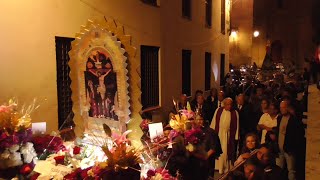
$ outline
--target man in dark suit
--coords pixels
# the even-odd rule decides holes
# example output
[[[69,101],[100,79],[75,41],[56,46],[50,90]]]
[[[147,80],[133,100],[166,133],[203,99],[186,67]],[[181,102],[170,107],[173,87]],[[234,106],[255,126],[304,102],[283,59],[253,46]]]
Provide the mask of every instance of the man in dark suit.
[[[212,88],[210,92],[210,96],[208,96],[206,102],[208,105],[209,109],[208,114],[209,112],[208,116],[209,120],[208,118],[209,124],[211,124],[212,119],[216,110],[218,106],[218,93],[216,88]]]
[[[197,114],[202,116],[206,122],[207,124],[209,120],[209,107],[207,103],[206,104],[205,99],[203,95],[198,95],[196,98],[196,103],[192,108],[193,111]]]
[[[291,180],[296,179],[296,156],[299,151],[298,150],[301,145],[303,141],[304,135],[304,130],[301,121],[297,120],[296,116],[290,114],[288,106],[289,106],[288,102],[283,100],[280,104],[280,110],[281,114],[278,118],[277,133],[277,137],[279,148],[279,157],[276,161],[278,166],[279,166],[284,169],[284,165],[287,164],[288,174],[288,179]]]
[[[243,146],[243,143],[245,139],[246,134],[247,134],[254,131],[255,129],[253,121],[252,123],[252,119],[250,116],[251,112],[249,103],[246,102],[244,94],[239,94],[236,98],[235,110],[237,110],[239,115],[239,121],[240,135],[239,146],[239,150],[241,150]]]

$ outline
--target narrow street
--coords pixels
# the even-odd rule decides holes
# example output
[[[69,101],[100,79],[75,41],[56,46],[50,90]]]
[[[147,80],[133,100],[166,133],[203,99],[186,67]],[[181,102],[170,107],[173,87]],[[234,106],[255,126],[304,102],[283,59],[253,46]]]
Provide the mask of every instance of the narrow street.
[[[309,88],[308,109],[308,113],[306,113],[308,116],[307,123],[306,138],[307,136],[306,163],[306,180],[315,180],[320,179],[320,170],[319,166],[320,162],[320,130],[319,132],[320,126],[320,92],[316,87],[315,85],[310,85]]]

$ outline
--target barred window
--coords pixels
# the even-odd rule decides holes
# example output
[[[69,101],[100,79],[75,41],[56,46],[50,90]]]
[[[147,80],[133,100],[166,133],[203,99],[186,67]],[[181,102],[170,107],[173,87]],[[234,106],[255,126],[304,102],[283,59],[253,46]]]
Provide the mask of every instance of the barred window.
[[[159,106],[159,51],[160,47],[150,46],[141,46],[141,89],[142,93],[141,95],[142,109],[144,109],[152,107]]]
[[[225,0],[221,0],[221,33],[224,34],[226,33],[225,28],[226,15],[225,10],[226,12],[226,6],[225,8],[226,3]]]
[[[206,52],[205,55],[205,88],[206,92],[208,90],[210,90],[211,86],[211,54],[210,52]]]
[[[160,0],[141,0],[143,3],[158,7],[160,6]]]
[[[207,27],[211,27],[212,25],[212,0],[206,0],[206,6],[205,4],[206,9],[205,10],[206,14],[205,18],[207,19],[205,19],[206,25]]]
[[[59,37],[55,37],[56,49],[56,59],[57,81],[57,85],[58,107],[58,120],[59,130],[61,127],[61,129],[72,126],[74,125],[72,120],[74,115],[72,111],[72,106],[73,104],[71,98],[71,94],[72,94],[70,86],[71,82],[71,80],[69,76],[70,70],[68,63],[70,59],[68,53],[71,49],[71,43],[74,39],[75,38]]]
[[[186,18],[190,20],[191,20],[191,0],[182,0],[182,17]]]
[[[186,96],[191,96],[191,52],[192,54],[191,50],[182,50],[182,93],[188,95]]]
[[[221,54],[220,57],[220,86],[224,85],[225,81],[224,83],[225,73],[225,54]]]

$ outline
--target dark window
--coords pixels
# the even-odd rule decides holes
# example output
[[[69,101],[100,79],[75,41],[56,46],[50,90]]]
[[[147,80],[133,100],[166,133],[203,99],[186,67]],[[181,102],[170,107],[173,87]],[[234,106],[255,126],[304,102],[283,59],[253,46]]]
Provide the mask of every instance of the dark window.
[[[221,0],[221,33],[224,34],[225,34],[225,23],[226,17],[225,10],[226,12],[225,5],[225,0]]]
[[[141,0],[142,2],[153,6],[157,6],[158,8],[159,4],[158,1],[160,0]]]
[[[211,86],[211,53],[207,52],[205,54],[205,90],[210,90]]]
[[[184,18],[191,19],[191,0],[182,0],[182,15]]]
[[[73,104],[71,98],[71,94],[72,94],[70,86],[71,82],[71,80],[69,76],[70,70],[68,63],[70,59],[68,53],[71,49],[71,42],[75,39],[73,38],[59,37],[55,37],[56,49],[56,56],[57,82],[58,104],[58,124],[61,129],[68,127],[73,126],[73,122],[72,120],[74,115],[72,111],[72,106]]]
[[[220,57],[220,86],[223,86],[225,82],[224,80],[225,76],[224,78],[225,74],[225,54],[221,54]]]
[[[206,0],[206,25],[207,27],[211,27],[212,25],[212,0]]]
[[[191,96],[191,50],[182,50],[182,93],[188,95],[186,96]]]
[[[159,47],[149,46],[141,46],[141,90],[142,92],[141,97],[142,105],[142,109],[145,109],[150,107],[154,107],[159,105]]]
[[[278,8],[281,8],[279,9],[283,8],[283,0],[277,0],[278,6]]]

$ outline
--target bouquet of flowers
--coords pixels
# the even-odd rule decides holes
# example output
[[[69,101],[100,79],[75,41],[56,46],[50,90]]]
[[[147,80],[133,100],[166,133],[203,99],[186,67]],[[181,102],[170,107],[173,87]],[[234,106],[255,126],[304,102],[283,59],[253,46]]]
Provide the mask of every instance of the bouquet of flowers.
[[[202,130],[199,128],[193,128],[190,130],[186,131],[184,135],[185,139],[186,149],[190,151],[191,152],[193,152],[194,151],[196,146],[201,143],[204,138],[204,134]]]
[[[140,157],[141,152],[136,150],[133,146],[130,145],[130,141],[126,138],[127,134],[132,131],[127,131],[120,135],[115,133],[111,133],[111,129],[104,123],[104,129],[106,133],[112,140],[112,144],[111,148],[106,144],[101,147],[104,153],[107,158],[107,160],[101,162],[97,162],[93,167],[83,170],[71,173],[65,176],[64,179],[73,179],[77,177],[81,176],[81,178],[85,177],[87,179],[93,179],[97,178],[102,179],[120,179],[124,178],[133,179],[140,179],[139,163],[143,162]]]
[[[36,157],[37,155],[34,148],[32,143],[30,142],[32,134],[32,132],[30,128],[31,124],[31,119],[30,115],[33,111],[39,107],[35,105],[35,101],[28,107],[24,106],[18,111],[18,105],[14,99],[8,101],[8,105],[4,105],[0,106],[0,171],[0,177],[11,178],[17,175],[28,175],[32,170],[37,159]]]
[[[147,177],[145,178],[141,178],[144,180],[177,180],[177,178],[173,177],[169,174],[168,170],[167,170],[163,168],[158,168],[154,170],[152,169],[147,172]]]
[[[61,138],[57,136],[45,135],[38,135],[40,136],[35,136],[32,138],[32,142],[34,145],[34,147],[40,159],[46,159],[47,156],[51,154],[59,152],[61,150],[65,150],[65,147]]]
[[[143,132],[143,133],[147,133],[149,130],[149,126],[147,125],[149,125],[151,121],[149,119],[145,119],[140,123],[140,127]]]

